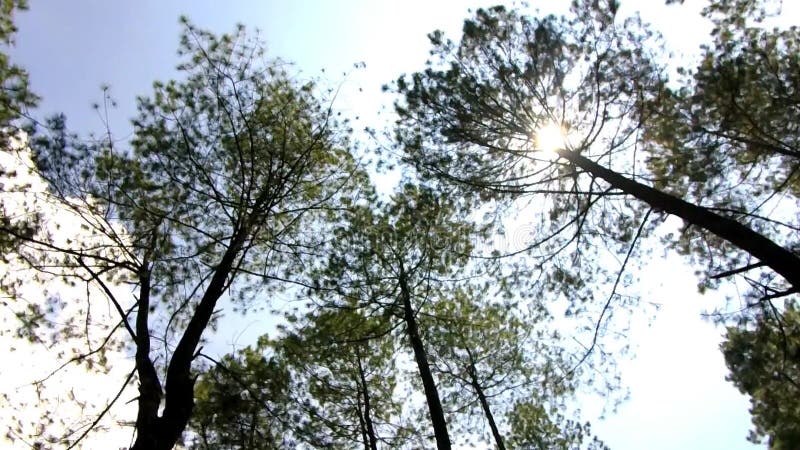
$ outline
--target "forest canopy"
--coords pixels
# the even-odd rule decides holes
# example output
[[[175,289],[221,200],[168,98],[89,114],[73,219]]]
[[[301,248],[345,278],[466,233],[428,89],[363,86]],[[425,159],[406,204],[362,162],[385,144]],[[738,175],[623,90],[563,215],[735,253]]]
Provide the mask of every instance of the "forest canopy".
[[[800,446],[797,406],[786,398],[800,398],[797,297],[800,286],[798,125],[800,121],[800,35],[797,28],[767,26],[780,12],[779,4],[765,0],[728,0],[710,3],[701,13],[713,29],[697,60],[673,65],[659,35],[636,15],[622,17],[617,0],[575,0],[564,15],[538,15],[525,6],[480,8],[469,14],[458,36],[432,31],[428,62],[384,87],[395,106],[385,130],[361,133],[336,106],[338,91],[294,72],[291,65],[267,54],[259,36],[239,25],[231,34],[214,34],[182,18],[175,79],[154,82],[149,93],[137,97],[131,137],[119,140],[109,125],[90,137],[71,130],[66,115],[40,117],[26,71],[0,52],[0,122],[3,165],[0,175],[0,283],[4,309],[2,334],[19,346],[44,345],[55,362],[49,375],[30,380],[38,417],[27,415],[27,404],[4,392],[0,406],[14,412],[3,429],[10,444],[38,448],[76,448],[97,445],[93,438],[127,425],[131,449],[416,448],[481,447],[547,449],[607,449],[580,410],[579,394],[594,393],[612,410],[626,396],[617,365],[630,343],[619,320],[649,316],[636,281],[654,246],[679,255],[696,272],[699,291],[741,289],[741,305],[721,304],[712,317],[727,330],[721,347],[733,386],[750,396],[754,427],[748,439],[780,449]],[[276,323],[270,332],[221,356],[205,349],[224,316]],[[109,398],[87,398],[57,380],[65,373],[91,373],[108,381]],[[521,219],[532,233],[523,248],[507,251],[490,245]],[[13,46],[14,16],[26,2],[0,1],[0,42]],[[95,109],[103,119],[114,105],[109,88]],[[400,182],[387,188],[379,180],[389,172]]]

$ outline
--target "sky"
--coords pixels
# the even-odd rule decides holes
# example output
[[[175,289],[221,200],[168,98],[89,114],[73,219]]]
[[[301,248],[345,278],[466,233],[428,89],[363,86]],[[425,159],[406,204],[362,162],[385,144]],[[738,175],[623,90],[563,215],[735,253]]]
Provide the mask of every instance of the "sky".
[[[130,134],[129,118],[135,113],[135,96],[149,93],[153,80],[173,78],[179,30],[178,17],[185,13],[195,25],[218,33],[232,31],[236,22],[260,29],[270,54],[294,62],[298,78],[320,77],[320,82],[342,90],[334,106],[357,120],[354,126],[383,126],[392,113],[384,108],[392,102],[379,88],[402,74],[421,69],[429,51],[426,33],[439,28],[455,39],[468,9],[492,4],[472,1],[428,2],[420,1],[386,2],[364,0],[330,1],[321,0],[225,2],[202,0],[189,2],[165,1],[114,2],[82,0],[64,1],[32,1],[31,10],[19,15],[17,22],[20,29],[12,59],[29,70],[33,90],[43,97],[39,115],[64,111],[71,129],[83,132],[103,130],[103,123],[89,105],[101,99],[100,85],[108,84],[119,107],[110,112],[110,126],[116,138],[124,141]],[[629,337],[636,347],[636,359],[620,361],[624,385],[630,389],[630,399],[603,420],[593,420],[593,430],[613,449],[758,449],[744,440],[750,426],[747,399],[724,380],[726,369],[718,348],[722,331],[702,319],[701,312],[719,305],[723,294],[697,295],[695,279],[683,260],[673,256],[655,259],[643,267],[640,291],[647,301],[661,305],[661,310],[650,324],[643,320],[633,324]],[[697,4],[666,8],[661,0],[623,2],[623,15],[636,8],[662,32],[678,58],[691,58],[709,28],[697,13]],[[227,349],[248,339],[240,329],[222,330],[216,337],[218,349]],[[566,5],[548,0],[547,7],[553,10],[563,9]],[[354,64],[364,62],[366,68],[354,69]],[[588,398],[586,410],[592,410],[592,400]],[[256,335],[257,326],[246,335]]]

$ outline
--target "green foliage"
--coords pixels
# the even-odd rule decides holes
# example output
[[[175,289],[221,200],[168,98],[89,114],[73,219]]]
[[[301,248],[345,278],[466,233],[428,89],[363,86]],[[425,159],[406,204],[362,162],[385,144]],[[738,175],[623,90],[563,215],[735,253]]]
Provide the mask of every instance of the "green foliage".
[[[395,88],[402,98],[395,106],[400,118],[395,138],[405,161],[414,166],[424,181],[464,199],[470,206],[479,205],[488,212],[487,223],[494,225],[514,214],[512,223],[528,232],[524,243],[515,238],[515,248],[497,250],[491,257],[512,256],[498,284],[528,304],[551,304],[589,333],[589,360],[597,367],[605,364],[616,324],[608,320],[611,311],[629,310],[638,306],[636,297],[622,292],[635,278],[636,259],[626,257],[639,251],[635,242],[654,228],[645,204],[633,201],[624,190],[609,185],[595,173],[558,156],[570,153],[625,174],[641,170],[634,159],[626,156],[636,137],[636,124],[629,121],[632,106],[641,93],[660,85],[662,76],[652,56],[660,50],[642,44],[659,40],[635,17],[624,19],[616,16],[616,2],[577,1],[566,16],[529,17],[501,6],[479,10],[465,22],[460,40],[449,40],[440,32],[431,33],[432,57],[425,70],[398,79]],[[536,130],[552,123],[562,127],[568,139],[562,153],[550,155],[537,148]],[[598,263],[617,255],[620,265]],[[506,238],[513,237],[514,226],[508,226]],[[624,343],[614,354],[624,353]]]
[[[90,197],[98,204],[96,215],[110,215],[124,224],[136,247],[153,253],[150,258],[165,261],[160,275],[178,279],[165,285],[175,285],[182,277],[193,277],[221,257],[233,237],[241,235],[244,245],[261,250],[239,264],[244,269],[264,269],[263,252],[271,254],[270,270],[275,270],[291,251],[292,240],[281,236],[311,237],[303,232],[303,221],[310,211],[326,210],[327,203],[358,177],[340,127],[330,119],[328,110],[314,97],[313,83],[299,85],[291,79],[280,61],[262,61],[262,50],[239,30],[237,35],[216,37],[187,25],[180,51],[188,60],[179,66],[185,77],[182,81],[156,82],[152,98],[140,97],[131,152],[115,148],[109,141],[98,146],[71,141],[60,118],[50,124],[61,133],[36,142],[37,164],[58,192]]]
[[[578,373],[572,372],[569,356],[558,333],[547,326],[552,319],[545,310],[527,314],[508,302],[500,302],[490,296],[487,289],[468,288],[455,288],[448,296],[436,302],[427,314],[423,314],[420,320],[426,340],[429,344],[432,365],[440,380],[445,403],[454,418],[452,428],[460,435],[477,434],[477,430],[484,428],[487,420],[495,420],[499,435],[492,437],[487,428],[481,435],[482,440],[488,444],[499,438],[510,448],[524,448],[520,434],[540,438],[544,442],[561,439],[570,444],[569,449],[580,445],[584,437],[588,436],[588,423],[585,433],[553,426],[545,431],[539,429],[520,432],[520,428],[531,427],[528,409],[536,408],[538,421],[563,420],[557,412],[565,410],[565,401],[573,394],[577,383],[583,381]],[[549,444],[535,448],[560,448]]]
[[[285,448],[292,442],[289,430],[296,426],[296,417],[290,409],[292,405],[290,398],[290,374],[279,359],[273,356],[269,358],[263,356],[263,349],[246,348],[234,355],[227,355],[218,363],[202,374],[195,388],[196,405],[191,424],[192,430],[196,435],[189,444],[189,448],[198,450],[247,448],[252,450]]]
[[[473,239],[479,236],[480,231],[470,222],[462,219],[464,213],[458,201],[438,197],[436,192],[423,186],[405,184],[388,202],[376,206],[356,205],[348,209],[343,225],[334,229],[326,263],[318,271],[316,284],[324,295],[332,291],[337,296],[323,297],[323,305],[335,304],[375,312],[382,311],[386,316],[403,317],[397,294],[398,274],[402,271],[408,278],[408,283],[416,292],[435,291],[435,287],[448,279],[456,277],[459,271],[463,271],[471,253]]]
[[[3,153],[0,169],[0,184],[4,192],[25,191],[26,185],[18,180],[17,168],[12,165],[11,161],[22,145],[15,141],[19,138],[19,120],[27,113],[27,109],[36,105],[38,97],[29,90],[28,74],[24,69],[12,63],[6,51],[12,45],[16,28],[13,17],[16,12],[27,8],[27,2],[23,0],[3,0],[0,4],[0,147]],[[29,238],[36,232],[38,219],[32,211],[27,217],[20,217],[21,205],[9,205],[0,198],[0,227],[10,232],[0,233],[0,254],[5,261],[7,251],[19,245],[20,239]]]
[[[308,314],[299,327],[281,340],[280,347],[293,368],[297,400],[307,404],[309,421],[319,442],[327,442],[338,448],[368,447],[371,439],[391,447],[399,447],[411,431],[410,425],[402,423],[400,405],[393,395],[396,384],[397,370],[393,361],[395,348],[390,339],[374,335],[374,330],[383,328],[381,317],[367,317],[354,310],[320,310]]]
[[[728,377],[741,391],[751,397],[751,410],[754,427],[748,439],[757,443],[767,437],[771,449],[794,449],[800,445],[800,362],[800,311],[795,304],[789,304],[783,312],[765,306],[761,313],[751,322],[727,328],[726,341],[721,346],[730,373]]]
[[[35,105],[38,98],[29,89],[27,72],[22,68],[12,63],[4,50],[0,54],[0,126],[3,139],[2,146],[5,150],[9,147],[7,139],[15,134],[15,128],[8,129],[27,109]],[[27,0],[1,0],[0,5],[0,46],[7,47],[13,44],[15,34],[17,30],[12,18],[17,11],[27,9]]]
[[[556,410],[549,411],[540,404],[524,401],[513,404],[513,409],[509,415],[512,432],[509,439],[510,448],[524,450],[542,450],[547,449],[572,450],[584,448],[588,450],[609,450],[597,437],[592,437],[589,423],[582,424],[573,420],[568,420]]]
[[[389,340],[370,337],[367,333],[373,328],[368,319],[350,311],[323,311],[307,316],[282,338],[273,341],[262,336],[257,347],[244,349],[235,356],[228,355],[203,374],[198,385],[197,410],[191,425],[195,437],[191,448],[204,449],[227,448],[355,448],[367,446],[366,421],[370,422],[378,442],[393,448],[399,448],[412,431],[410,426],[402,424],[400,405],[393,396],[397,371],[392,362],[394,348]]]

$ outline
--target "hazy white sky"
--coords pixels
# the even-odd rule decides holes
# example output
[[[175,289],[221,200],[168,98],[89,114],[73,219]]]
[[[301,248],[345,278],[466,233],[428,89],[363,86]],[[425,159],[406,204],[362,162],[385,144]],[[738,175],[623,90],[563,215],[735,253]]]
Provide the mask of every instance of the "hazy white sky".
[[[186,14],[198,26],[217,32],[231,31],[237,22],[261,29],[271,54],[294,62],[306,77],[322,75],[333,87],[341,83],[344,90],[336,106],[361,119],[356,125],[382,125],[390,111],[377,112],[392,100],[381,93],[380,86],[401,74],[420,69],[428,54],[427,32],[439,28],[455,39],[469,7],[489,6],[493,3],[470,1],[424,1],[384,2],[365,0],[333,1],[257,1],[221,2],[209,0],[187,2],[141,1],[137,2],[71,1],[32,1],[31,10],[18,16],[20,30],[13,58],[30,71],[33,89],[43,97],[42,112],[66,112],[70,126],[79,131],[101,130],[102,124],[89,105],[100,98],[100,84],[109,83],[120,108],[112,113],[112,130],[120,140],[126,138],[130,128],[127,121],[134,114],[134,95],[147,94],[153,80],[170,78],[175,72],[179,14]],[[614,449],[739,449],[756,448],[744,440],[749,426],[748,401],[723,380],[726,372],[718,347],[721,330],[701,321],[700,311],[720,304],[720,295],[698,296],[694,280],[680,258],[670,258],[647,266],[642,285],[648,301],[664,305],[651,328],[637,322],[630,335],[637,346],[638,359],[622,362],[623,381],[631,390],[631,399],[605,421],[594,420],[594,431]],[[641,7],[644,18],[655,23],[678,55],[691,56],[709,28],[697,14],[697,4],[665,8],[662,0],[623,1],[624,12]],[[239,331],[219,335],[218,349],[229,349]],[[567,3],[552,1],[545,2],[549,10],[564,9]],[[352,70],[356,62],[366,62],[366,69]]]

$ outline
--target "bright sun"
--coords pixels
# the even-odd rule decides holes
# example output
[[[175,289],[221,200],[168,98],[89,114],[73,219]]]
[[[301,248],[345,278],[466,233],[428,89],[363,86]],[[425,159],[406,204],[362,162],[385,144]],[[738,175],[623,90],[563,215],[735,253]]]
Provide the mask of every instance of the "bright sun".
[[[536,143],[536,149],[541,151],[553,153],[557,150],[565,147],[565,139],[564,132],[560,126],[549,121],[547,124],[539,128],[535,135]]]

